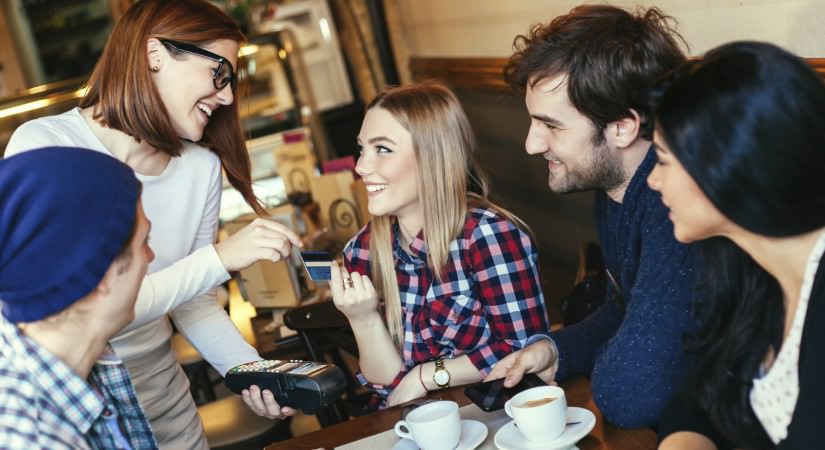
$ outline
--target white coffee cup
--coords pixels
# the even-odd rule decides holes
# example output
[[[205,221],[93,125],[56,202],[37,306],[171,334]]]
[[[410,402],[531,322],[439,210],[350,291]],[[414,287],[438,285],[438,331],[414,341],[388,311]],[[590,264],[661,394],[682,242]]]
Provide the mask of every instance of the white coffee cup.
[[[544,442],[552,440],[558,437],[563,433],[566,426],[566,415],[567,405],[564,391],[559,386],[539,386],[521,392],[505,403],[505,412],[515,420],[518,429],[529,441],[538,442]]]
[[[461,421],[458,404],[452,401],[436,401],[418,407],[408,413],[405,419],[398,421],[395,425],[395,433],[400,437],[413,440],[423,450],[445,450],[457,448],[461,435]]]

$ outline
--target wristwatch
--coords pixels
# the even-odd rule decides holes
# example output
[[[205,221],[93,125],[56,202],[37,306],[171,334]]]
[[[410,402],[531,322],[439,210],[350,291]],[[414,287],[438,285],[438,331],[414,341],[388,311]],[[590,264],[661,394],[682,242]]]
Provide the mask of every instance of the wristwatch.
[[[446,369],[444,362],[440,357],[435,360],[435,370],[433,376],[433,380],[439,388],[445,388],[449,386],[450,377],[450,373]]]

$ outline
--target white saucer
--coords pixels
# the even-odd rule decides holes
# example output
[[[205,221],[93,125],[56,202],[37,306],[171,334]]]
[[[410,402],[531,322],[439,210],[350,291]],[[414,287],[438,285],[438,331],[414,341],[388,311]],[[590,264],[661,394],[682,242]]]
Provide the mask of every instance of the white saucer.
[[[587,409],[576,407],[567,407],[567,422],[581,422],[576,424],[567,426],[562,434],[553,440],[539,443],[527,440],[515,425],[515,421],[510,421],[497,432],[494,439],[495,445],[502,450],[566,450],[575,448],[575,444],[592,430],[596,421],[594,414]]]
[[[461,440],[455,450],[473,450],[483,442],[487,436],[488,432],[486,425],[481,422],[474,420],[462,420]],[[393,450],[420,450],[414,441],[408,439],[402,438],[393,446]]]

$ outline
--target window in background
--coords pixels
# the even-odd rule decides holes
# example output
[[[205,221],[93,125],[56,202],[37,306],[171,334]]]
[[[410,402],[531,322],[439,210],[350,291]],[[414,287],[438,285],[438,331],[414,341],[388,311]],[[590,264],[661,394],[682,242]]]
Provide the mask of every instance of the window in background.
[[[5,0],[4,11],[21,59],[21,65],[25,68],[29,87],[86,75],[90,73],[100,55],[112,28],[113,21],[108,0]]]

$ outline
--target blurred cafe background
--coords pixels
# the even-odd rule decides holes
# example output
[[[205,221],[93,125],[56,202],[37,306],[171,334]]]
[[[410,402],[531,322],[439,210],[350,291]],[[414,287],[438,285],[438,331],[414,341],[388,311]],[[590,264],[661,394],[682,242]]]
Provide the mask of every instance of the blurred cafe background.
[[[507,91],[500,73],[516,35],[527,32],[531,24],[565,13],[580,1],[540,0],[213,0],[241,23],[250,41],[240,49],[240,106],[257,195],[269,206],[271,216],[301,233],[309,249],[328,250],[338,257],[346,241],[369,220],[364,188],[355,175],[356,139],[366,103],[385,86],[437,78],[455,89],[473,124],[496,199],[531,225],[539,245],[541,279],[553,323],[558,323],[557,299],[574,283],[583,243],[597,240],[591,215],[591,193],[557,196],[547,189],[545,162],[525,155],[523,145],[529,124],[522,98]],[[135,0],[0,0],[0,158],[15,127],[36,117],[61,113],[75,106],[84,92],[83,87],[116,20]],[[225,301],[230,314],[246,338],[268,359],[322,357],[353,367],[353,357],[342,344],[319,341],[312,330],[341,328],[334,311],[304,309],[327,299],[325,288],[309,280],[297,259],[275,263],[259,263],[237,274],[226,287]],[[816,0],[719,0],[712,2],[615,0],[611,3],[626,7],[654,4],[676,18],[693,56],[732,39],[769,40],[805,57],[825,56],[825,2]],[[265,433],[272,423],[249,418],[246,408],[230,409],[220,401],[229,397],[218,376],[182,338],[175,340],[179,357],[192,381],[192,392],[200,406],[211,445],[218,447]],[[226,184],[221,207],[222,237],[232,233],[253,217],[239,194]],[[299,416],[291,421],[294,436],[336,421],[334,412],[316,417]],[[360,391],[351,385],[343,409],[345,415],[357,414]],[[820,72],[825,65],[821,59],[810,59]]]

